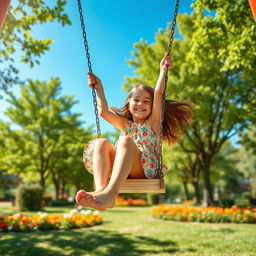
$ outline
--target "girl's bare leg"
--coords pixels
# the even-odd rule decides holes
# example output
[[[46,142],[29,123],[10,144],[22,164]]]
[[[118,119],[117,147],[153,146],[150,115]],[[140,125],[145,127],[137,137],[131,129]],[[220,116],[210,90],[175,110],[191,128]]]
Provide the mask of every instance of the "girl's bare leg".
[[[118,194],[122,184],[123,184],[130,173],[131,178],[145,178],[144,172],[141,166],[140,158],[140,154],[141,154],[133,140],[130,137],[124,136],[119,139],[113,168],[111,178],[107,186],[103,192],[98,193],[94,194],[94,199],[101,204],[101,209],[111,208],[114,207],[115,199]],[[83,197],[81,197],[78,203],[86,206],[86,199]]]
[[[94,178],[95,192],[100,192],[104,190],[107,186],[111,172],[112,169],[115,156],[115,149],[111,142],[106,139],[102,138],[96,140],[93,156],[93,172]]]
[[[106,193],[111,193],[117,196],[123,183],[124,183],[129,174],[131,178],[138,178],[136,179],[142,178],[140,179],[146,178],[143,170],[141,166],[141,153],[134,142],[131,138],[127,136],[122,136],[118,143],[117,152],[112,172],[111,178],[108,185],[104,191]]]

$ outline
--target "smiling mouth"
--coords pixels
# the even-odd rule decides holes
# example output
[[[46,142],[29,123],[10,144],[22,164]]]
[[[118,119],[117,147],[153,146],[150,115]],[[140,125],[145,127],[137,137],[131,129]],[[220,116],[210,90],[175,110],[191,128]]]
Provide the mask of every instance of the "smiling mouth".
[[[140,112],[141,113],[147,111],[143,109],[135,109],[136,112]]]

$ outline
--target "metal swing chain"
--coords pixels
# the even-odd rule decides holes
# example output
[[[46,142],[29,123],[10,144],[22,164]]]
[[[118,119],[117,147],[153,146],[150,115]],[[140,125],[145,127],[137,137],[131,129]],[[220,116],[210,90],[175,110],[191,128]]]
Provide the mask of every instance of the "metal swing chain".
[[[165,72],[165,82],[164,93],[162,97],[162,102],[161,117],[160,122],[159,141],[159,153],[158,162],[157,177],[159,178],[163,178],[164,176],[162,169],[162,150],[163,130],[163,124],[165,107],[165,103],[166,95],[165,95],[168,79],[168,67],[166,67]],[[171,28],[170,36],[169,41],[167,53],[170,55],[172,48],[173,41],[174,37],[176,22],[176,20],[178,13],[179,4],[180,0],[176,0],[176,3],[174,12],[174,16]]]
[[[93,73],[92,71],[92,67],[90,59],[89,46],[88,44],[84,21],[82,8],[80,0],[77,0],[79,13],[80,15],[80,19],[82,31],[82,33],[84,41],[84,46],[85,48],[87,61],[89,72]],[[100,138],[101,134],[100,124],[98,112],[97,99],[96,93],[94,88],[92,88],[92,94],[93,98],[94,110],[95,113],[97,130],[98,138]]]

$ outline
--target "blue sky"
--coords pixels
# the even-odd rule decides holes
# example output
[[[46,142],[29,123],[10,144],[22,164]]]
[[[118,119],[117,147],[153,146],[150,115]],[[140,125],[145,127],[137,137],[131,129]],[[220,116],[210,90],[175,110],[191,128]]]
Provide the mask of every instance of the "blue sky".
[[[131,52],[133,49],[133,44],[137,42],[142,38],[150,43],[154,42],[154,37],[159,28],[165,29],[168,21],[172,21],[174,8],[175,4],[175,0],[125,0],[121,1],[115,0],[104,1],[94,0],[81,0],[83,6],[84,16],[91,57],[93,72],[100,77],[103,83],[109,106],[119,107],[123,105],[126,95],[121,88],[124,81],[124,77],[133,75],[132,69],[128,67],[127,59],[131,59]],[[75,95],[79,102],[73,109],[73,111],[82,113],[81,121],[85,121],[84,127],[95,123],[94,111],[92,101],[91,90],[87,84],[87,66],[79,17],[77,6],[77,2],[69,0],[66,7],[66,11],[71,20],[72,25],[63,27],[56,23],[51,23],[39,26],[33,29],[32,34],[35,38],[49,38],[54,39],[51,50],[41,57],[41,65],[31,69],[25,65],[17,63],[20,70],[20,77],[23,79],[31,78],[43,81],[49,81],[50,77],[60,77],[64,95]],[[193,1],[181,0],[180,5],[179,12],[189,14],[192,10],[190,6]],[[0,111],[0,120],[9,121],[4,114],[4,110],[7,108],[8,104],[2,101]],[[113,127],[101,119],[101,126],[102,132],[112,131]],[[13,88],[16,95],[19,95],[19,88]],[[47,3],[53,3],[48,0]]]

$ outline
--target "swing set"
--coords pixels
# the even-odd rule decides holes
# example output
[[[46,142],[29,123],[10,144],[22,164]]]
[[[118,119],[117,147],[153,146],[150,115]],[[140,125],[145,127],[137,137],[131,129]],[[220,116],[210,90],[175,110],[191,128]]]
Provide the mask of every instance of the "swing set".
[[[120,193],[165,193],[165,183],[163,178],[164,176],[162,169],[161,170],[162,164],[162,140],[164,111],[165,105],[164,107],[165,99],[165,93],[164,94],[162,100],[162,104],[161,117],[159,146],[158,150],[159,154],[158,162],[157,175],[157,179],[127,179],[120,189]],[[93,73],[90,58],[89,48],[83,15],[82,5],[80,0],[77,0],[80,19],[84,44],[89,72]],[[171,53],[174,34],[175,32],[176,20],[178,12],[179,4],[180,0],[176,0],[176,3],[174,12],[174,16],[172,24],[167,53],[169,54]],[[96,119],[96,123],[98,138],[100,138],[101,134],[100,124],[98,114],[97,102],[95,89],[92,87],[92,94],[94,107],[94,111]],[[168,79],[168,72],[166,72],[165,81],[165,91]]]

